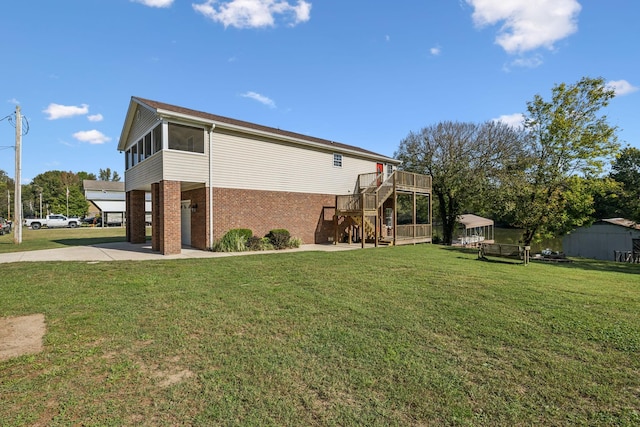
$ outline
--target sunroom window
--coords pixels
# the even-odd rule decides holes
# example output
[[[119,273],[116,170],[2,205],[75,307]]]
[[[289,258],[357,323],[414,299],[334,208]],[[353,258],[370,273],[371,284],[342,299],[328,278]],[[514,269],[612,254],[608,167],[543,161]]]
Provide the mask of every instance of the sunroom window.
[[[204,130],[200,128],[177,124],[169,123],[168,128],[169,139],[168,144],[168,148],[174,150],[186,151],[200,153],[204,153]]]

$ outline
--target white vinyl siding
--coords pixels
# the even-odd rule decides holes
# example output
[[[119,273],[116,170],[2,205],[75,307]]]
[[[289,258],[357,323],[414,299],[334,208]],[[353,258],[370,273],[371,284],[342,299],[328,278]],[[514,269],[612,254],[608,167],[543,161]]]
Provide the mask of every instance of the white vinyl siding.
[[[130,133],[129,133],[125,147],[129,148],[131,144],[136,143],[158,123],[155,113],[145,108],[138,106],[135,114],[133,120]]]
[[[163,167],[162,152],[155,155],[141,163],[125,171],[125,191],[129,191],[139,189],[145,189],[149,192],[151,183],[159,182],[163,179],[162,176]]]
[[[342,168],[334,168],[334,154],[333,150],[322,151],[318,149],[262,140],[248,139],[236,134],[213,132],[213,187],[276,191],[284,191],[323,194],[347,194],[353,191],[359,173],[375,173],[376,161],[343,154]]]
[[[169,151],[165,150],[155,155],[141,163],[125,171],[126,192],[136,189],[144,189],[149,190],[152,183],[156,183],[163,180],[204,183],[208,183],[208,161],[206,155],[184,152]]]
[[[162,152],[163,162],[164,168],[162,176],[163,180],[190,182],[199,182],[208,183],[208,177],[209,165],[207,156],[202,154],[179,151],[167,150]]]

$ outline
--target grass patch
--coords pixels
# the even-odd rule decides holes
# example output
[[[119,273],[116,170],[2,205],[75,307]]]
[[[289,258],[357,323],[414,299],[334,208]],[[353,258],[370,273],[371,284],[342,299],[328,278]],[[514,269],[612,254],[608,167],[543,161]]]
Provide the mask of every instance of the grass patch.
[[[0,253],[52,249],[70,246],[84,246],[102,243],[117,242],[125,241],[125,237],[126,231],[124,227],[81,227],[77,228],[61,228],[32,230],[28,228],[23,228],[22,244],[14,244],[14,231],[6,235],[0,236]],[[147,232],[149,238],[150,230],[148,227]]]
[[[418,425],[637,425],[640,421],[640,315],[640,266],[580,261],[567,266],[532,263],[528,266],[476,261],[476,253],[425,245],[328,253],[307,252],[236,257],[143,262],[8,264],[2,266],[0,317],[44,313],[48,329],[43,353],[0,362],[0,425]]]

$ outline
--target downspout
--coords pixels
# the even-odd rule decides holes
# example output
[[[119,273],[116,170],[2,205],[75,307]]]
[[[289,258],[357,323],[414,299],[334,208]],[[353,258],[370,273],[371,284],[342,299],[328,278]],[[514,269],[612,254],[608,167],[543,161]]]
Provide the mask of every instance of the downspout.
[[[213,133],[215,128],[215,124],[212,124],[209,133],[209,151],[208,155],[209,159],[209,174],[208,185],[209,193],[208,197],[209,217],[208,219],[209,223],[209,244],[211,249],[214,245],[213,238],[213,224],[214,226],[213,219]]]

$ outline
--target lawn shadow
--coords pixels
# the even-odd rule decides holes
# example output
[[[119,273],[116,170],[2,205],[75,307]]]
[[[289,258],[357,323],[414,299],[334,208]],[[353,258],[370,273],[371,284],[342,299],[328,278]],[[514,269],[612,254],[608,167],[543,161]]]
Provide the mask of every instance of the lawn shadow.
[[[109,243],[126,242],[126,236],[114,236],[110,237],[87,237],[79,238],[57,239],[51,241],[61,245],[68,246],[88,246],[105,243]]]

